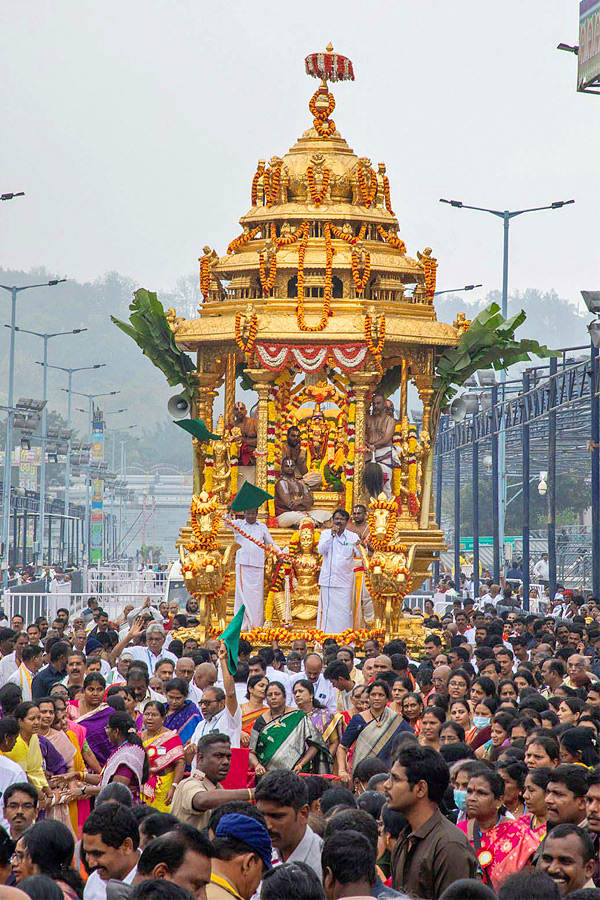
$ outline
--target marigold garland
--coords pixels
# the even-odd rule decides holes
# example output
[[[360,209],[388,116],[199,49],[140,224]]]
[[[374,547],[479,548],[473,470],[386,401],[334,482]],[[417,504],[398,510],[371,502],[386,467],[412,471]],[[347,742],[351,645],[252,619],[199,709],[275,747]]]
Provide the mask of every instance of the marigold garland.
[[[282,167],[282,163],[281,161],[277,163],[274,169],[266,169],[264,174],[265,196],[265,205],[268,207],[272,207],[276,202],[280,184]]]
[[[371,269],[371,256],[368,250],[365,254],[364,269],[362,277],[360,276],[358,262],[358,256],[355,250],[353,248],[351,259],[352,274],[358,293],[362,293],[369,280]]]
[[[264,164],[258,164],[256,172],[253,178],[251,188],[251,205],[256,207],[258,198],[257,192],[259,179],[264,175],[265,169]]]
[[[382,355],[385,341],[386,325],[385,316],[381,316],[379,322],[379,336],[377,344],[374,343],[372,333],[372,326],[373,324],[371,314],[365,315],[364,327],[365,339],[369,351],[381,369]]]
[[[230,255],[234,253],[255,237],[261,230],[260,225],[249,232],[243,233],[233,240],[230,243],[227,248],[227,255]]]
[[[238,346],[242,352],[249,358],[253,351],[256,340],[258,328],[258,315],[252,314],[248,338],[245,343],[241,331],[242,312],[238,312],[235,317],[235,339]]]
[[[267,410],[267,490],[272,495],[267,502],[268,517],[272,520],[275,516],[275,502],[274,497],[276,480],[275,465],[275,453],[277,414],[276,402],[277,396],[277,387],[270,385],[268,393]]]
[[[326,87],[320,86],[312,97],[309,102],[309,111],[314,115],[313,124],[316,130],[321,137],[331,137],[335,132],[336,127],[334,121],[328,118],[335,108],[336,104],[333,96]],[[328,99],[328,105],[326,109],[321,110],[316,106],[316,102],[320,95],[326,95]]]
[[[307,177],[310,195],[311,198],[314,204],[318,206],[322,203],[326,196],[330,180],[330,170],[324,167],[322,174],[322,186],[320,191],[317,191],[315,182],[314,171],[314,167],[310,164],[307,169]]]
[[[319,323],[314,326],[307,325],[304,320],[304,264],[308,238],[308,229],[303,237],[300,245],[298,257],[298,283],[297,322],[299,330],[313,333],[323,331],[331,314],[332,274],[333,250],[331,238],[331,225],[326,222],[323,227],[325,241],[326,255],[324,296],[323,306]]]
[[[388,177],[384,175],[383,178],[383,186],[385,206],[390,214],[394,216],[394,213],[391,205],[390,190],[390,185]]]
[[[263,252],[259,252],[259,275],[263,293],[263,296],[267,296],[274,286],[277,269],[277,262],[276,253],[272,254],[270,262],[269,274],[267,278],[265,256]]]
[[[370,181],[368,189],[367,187],[365,175],[362,167],[358,167],[358,181],[362,198],[362,205],[368,208],[371,206],[375,199],[377,192],[377,178],[373,168],[370,169]]]
[[[349,244],[354,245],[358,242],[363,240],[366,234],[367,224],[364,222],[356,236],[344,232],[337,226],[331,223],[330,225],[331,233],[337,238]]]
[[[397,237],[392,231],[388,231],[380,225],[376,226],[378,232],[384,241],[394,247],[400,250],[402,254],[406,254],[406,247],[405,242]]]
[[[200,282],[200,288],[204,301],[208,298],[211,280],[210,272],[209,257],[205,255],[205,257],[200,258],[200,274],[199,278]]]
[[[271,235],[271,241],[279,248],[292,245],[309,233],[310,227],[310,223],[305,220],[300,225],[292,234],[284,236],[277,236],[275,224],[271,224],[270,237]]]
[[[284,627],[256,628],[251,631],[240,635],[252,643],[268,643],[275,641],[287,643],[300,639],[321,644],[327,638],[334,638],[339,645],[353,643],[360,647],[369,639],[382,639],[385,635],[385,629],[348,629],[338,634],[326,633],[319,629],[313,628],[298,631]]]
[[[437,260],[432,257],[423,255],[422,259],[425,276],[425,286],[428,302],[433,304],[436,285]]]
[[[349,387],[347,393],[348,414],[347,431],[348,448],[346,462],[345,508],[348,513],[351,513],[353,505],[353,490],[354,476],[355,454],[355,433],[356,411],[356,394],[354,388]]]

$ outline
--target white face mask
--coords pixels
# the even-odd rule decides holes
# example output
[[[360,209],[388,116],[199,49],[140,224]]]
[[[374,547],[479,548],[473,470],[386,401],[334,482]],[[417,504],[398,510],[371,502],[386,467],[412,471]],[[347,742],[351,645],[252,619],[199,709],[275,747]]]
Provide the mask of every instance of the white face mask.
[[[490,717],[482,716],[475,716],[473,719],[473,723],[476,728],[481,729],[487,727],[490,723]]]

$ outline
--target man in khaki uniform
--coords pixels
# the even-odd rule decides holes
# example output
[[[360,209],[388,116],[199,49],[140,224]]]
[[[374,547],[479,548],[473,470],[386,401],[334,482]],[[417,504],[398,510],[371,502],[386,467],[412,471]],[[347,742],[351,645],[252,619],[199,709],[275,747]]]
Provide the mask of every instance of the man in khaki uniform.
[[[211,880],[206,889],[207,900],[250,900],[256,892],[265,873],[272,868],[272,846],[270,837],[265,825],[256,819],[243,814],[225,814],[217,825],[213,842],[213,855]]]
[[[228,775],[232,752],[229,736],[216,732],[211,732],[200,739],[197,752],[197,769],[191,776],[180,782],[175,791],[172,804],[171,811],[180,821],[193,825],[200,830],[206,827],[212,810],[230,801],[243,800],[251,800],[254,792],[250,789],[228,790],[221,787],[220,782]]]

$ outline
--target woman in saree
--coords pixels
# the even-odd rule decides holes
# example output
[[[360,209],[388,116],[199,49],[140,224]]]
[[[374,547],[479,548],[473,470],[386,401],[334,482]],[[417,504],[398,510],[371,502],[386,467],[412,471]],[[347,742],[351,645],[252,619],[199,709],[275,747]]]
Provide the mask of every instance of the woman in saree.
[[[414,733],[418,736],[421,730],[424,705],[421,695],[415,692],[406,695],[402,700],[402,707],[403,717],[413,730]]]
[[[526,865],[534,852],[539,846],[539,842],[523,819],[516,820],[507,818],[502,812],[505,786],[502,777],[497,772],[483,769],[469,779],[466,797],[466,810],[468,818],[457,826],[466,834],[475,851],[484,880],[495,892],[506,877],[519,871]]]
[[[164,727],[178,735],[183,745],[187,744],[193,735],[196,728],[202,717],[197,707],[188,697],[188,684],[184,679],[177,677],[169,680],[166,684],[164,689],[167,700],[167,714],[164,721]]]
[[[378,757],[391,767],[391,755],[395,737],[403,731],[413,732],[411,726],[400,716],[388,707],[391,697],[391,690],[389,684],[382,680],[376,680],[365,688],[369,701],[369,708],[353,717],[346,729],[337,750],[338,771],[341,781],[346,784],[351,781],[352,773],[360,762],[368,757]],[[352,763],[352,772],[349,771],[347,755],[350,748],[354,748]]]
[[[87,769],[93,773],[101,774],[101,766],[88,746],[85,736],[85,730],[80,726],[82,734],[81,744],[78,734],[72,729],[70,721],[67,716],[67,708],[61,697],[55,697],[56,714],[52,729],[64,734],[70,742],[74,750],[73,763],[74,776],[67,778],[58,776],[49,780],[52,788],[61,784],[68,789],[67,801],[73,830],[76,836],[80,839],[83,826],[91,811],[90,802],[81,785],[82,778]]]
[[[468,700],[464,699],[458,699],[451,702],[449,708],[449,719],[460,725],[465,730],[465,743],[469,744],[471,740],[478,731],[473,724],[471,709]]]
[[[91,673],[85,676],[83,687],[83,696],[78,705],[79,715],[76,722],[86,728],[86,737],[88,745],[101,765],[106,763],[111,753],[112,749],[106,730],[112,710],[103,700],[106,687],[105,678],[99,673]]]
[[[102,788],[113,782],[123,783],[131,791],[134,804],[139,804],[142,786],[149,778],[149,767],[148,758],[141,739],[137,733],[132,719],[126,712],[112,710],[105,730],[112,749],[109,759],[103,768],[101,776],[84,773],[81,780],[92,788],[85,791],[91,795],[97,795]]]
[[[300,710],[286,707],[286,694],[284,686],[279,682],[274,681],[269,684],[266,694],[268,710],[255,721],[251,734],[249,760],[257,776],[262,776],[268,771],[279,768],[284,768],[299,772],[303,770],[309,771],[310,765],[319,752],[327,753],[320,736],[309,718]]]
[[[537,768],[529,771],[526,777],[523,792],[523,799],[525,803],[526,812],[520,818],[530,830],[540,843],[547,834],[547,823],[548,813],[545,801],[546,790],[552,770],[548,768]]]
[[[20,765],[27,775],[29,781],[37,788],[40,795],[40,806],[45,809],[54,799],[53,793],[48,783],[43,766],[43,759],[38,735],[41,723],[40,709],[35,702],[27,701],[17,705],[12,714],[17,720],[19,727],[19,734],[12,750],[3,754]]]
[[[297,707],[307,715],[321,736],[324,744],[328,748],[331,759],[324,760],[326,773],[331,773],[332,764],[340,741],[343,729],[343,718],[340,712],[332,713],[321,705],[314,697],[314,685],[307,679],[302,679],[294,683],[293,690],[294,701]]]
[[[142,800],[159,812],[169,812],[175,789],[183,777],[185,766],[185,758],[183,744],[177,733],[164,727],[166,711],[165,705],[157,701],[150,700],[144,705],[143,720],[144,727],[141,733],[142,743],[147,753],[151,775],[143,787]]]
[[[75,775],[74,759],[76,750],[73,745],[63,731],[54,728],[58,704],[63,702],[59,698],[47,697],[39,700],[38,704],[40,712],[40,736],[45,737],[60,754],[66,764],[66,772],[50,777],[50,785],[54,795],[54,802],[46,814],[47,818],[62,822],[75,836],[77,824],[77,818],[76,803],[74,803],[74,824],[69,809],[69,796],[65,788]]]
[[[265,701],[266,691],[269,683],[268,679],[265,675],[257,674],[249,678],[247,682],[247,702],[241,705],[242,718],[241,747],[249,747],[252,728],[257,719],[268,710]]]
[[[402,702],[403,698],[413,691],[412,681],[408,677],[398,676],[393,683],[392,688],[392,700],[390,704],[392,711],[396,712],[400,715],[403,715]]]
[[[424,746],[428,746],[439,752],[440,746],[440,731],[446,720],[446,715],[443,709],[433,706],[428,708],[424,711],[419,739],[419,743]]]

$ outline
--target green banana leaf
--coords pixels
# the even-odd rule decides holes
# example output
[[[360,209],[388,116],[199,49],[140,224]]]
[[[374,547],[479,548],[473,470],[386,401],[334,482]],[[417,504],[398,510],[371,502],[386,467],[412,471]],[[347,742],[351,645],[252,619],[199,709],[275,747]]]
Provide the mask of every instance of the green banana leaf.
[[[184,393],[191,403],[198,387],[195,378],[195,365],[191,358],[177,346],[165,315],[164,309],[156,294],[145,289],[139,289],[134,294],[134,299],[129,308],[131,312],[128,323],[111,316],[112,322],[124,332],[128,337],[132,338],[153,364],[163,372],[170,386],[181,385]]]

